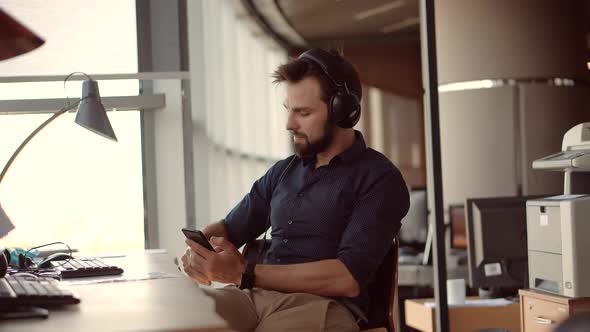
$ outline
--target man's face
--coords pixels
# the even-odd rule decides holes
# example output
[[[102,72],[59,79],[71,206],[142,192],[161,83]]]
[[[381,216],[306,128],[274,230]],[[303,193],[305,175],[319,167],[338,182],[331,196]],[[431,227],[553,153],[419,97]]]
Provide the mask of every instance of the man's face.
[[[293,142],[296,154],[301,157],[314,155],[323,152],[331,143],[334,137],[335,125],[328,122],[328,115],[327,104],[321,100],[321,88],[318,80],[313,77],[308,77],[296,83],[289,83],[287,86],[287,99],[284,105],[288,112],[288,117],[286,129],[292,133],[293,137]]]

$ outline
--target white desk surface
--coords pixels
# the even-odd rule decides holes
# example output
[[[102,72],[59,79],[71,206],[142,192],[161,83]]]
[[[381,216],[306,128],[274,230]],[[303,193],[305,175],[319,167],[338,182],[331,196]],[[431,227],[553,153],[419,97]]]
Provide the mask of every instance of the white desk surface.
[[[133,277],[155,272],[162,273],[167,278],[130,281],[125,281],[79,285],[71,285],[67,287],[78,293],[82,303],[51,310],[49,319],[29,319],[0,321],[0,331],[25,331],[29,332],[42,331],[193,331],[228,331],[226,322],[216,314],[214,301],[203,293],[195,283],[182,275],[175,267],[170,255],[163,253],[135,253],[122,258],[112,258],[104,259],[106,262],[120,266],[125,270],[124,276]]]

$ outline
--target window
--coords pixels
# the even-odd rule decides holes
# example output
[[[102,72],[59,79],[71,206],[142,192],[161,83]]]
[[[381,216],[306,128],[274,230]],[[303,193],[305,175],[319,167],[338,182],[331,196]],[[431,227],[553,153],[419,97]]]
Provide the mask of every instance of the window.
[[[144,248],[144,218],[141,143],[139,111],[107,112],[120,143],[111,142],[74,124],[75,113],[67,113],[58,118],[35,137],[20,154],[0,185],[0,202],[17,228],[2,240],[2,246],[28,247],[55,241],[62,241],[82,251],[106,251]],[[109,0],[79,4],[77,0],[32,1],[5,0],[2,4],[4,10],[44,38],[47,42],[38,49],[15,58],[0,62],[0,86],[0,100],[19,100],[24,103],[26,99],[77,97],[80,93],[80,81],[68,82],[65,93],[61,80],[46,82],[43,76],[52,75],[64,77],[71,72],[82,71],[92,74],[137,72],[137,49],[135,0]],[[0,114],[0,168],[24,139],[51,114],[40,114],[39,109],[31,109],[30,114]],[[139,90],[138,80],[116,81],[99,81],[101,96],[137,95]],[[9,77],[34,76],[31,83],[11,83]]]
[[[206,92],[207,135],[213,146],[209,151],[209,175],[210,220],[218,220],[224,217],[251,187],[253,182],[262,175],[275,161],[285,158],[291,153],[288,133],[285,129],[286,114],[282,106],[285,94],[285,88],[272,83],[271,75],[278,65],[287,61],[286,52],[272,40],[250,19],[238,1],[203,1],[205,62]]]

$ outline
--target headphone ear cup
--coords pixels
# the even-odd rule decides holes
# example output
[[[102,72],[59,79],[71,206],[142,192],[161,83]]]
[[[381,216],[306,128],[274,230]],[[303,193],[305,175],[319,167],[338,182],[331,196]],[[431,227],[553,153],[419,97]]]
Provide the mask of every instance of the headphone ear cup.
[[[332,96],[330,103],[331,115],[333,120],[339,127],[344,128],[351,128],[357,123],[360,118],[360,107],[358,99],[354,94],[349,94],[337,93]]]
[[[31,259],[27,257],[23,254],[19,254],[18,259],[19,268],[24,269],[30,267],[33,263]]]
[[[361,114],[360,109],[360,107],[350,112],[346,121],[343,125],[344,128],[351,128],[355,126],[358,122],[360,119]]]
[[[340,101],[337,100],[337,94],[335,94],[331,96],[329,101],[327,105],[328,107],[328,121],[331,123],[337,124],[339,119],[339,115],[338,111],[340,106]]]
[[[19,254],[18,257],[18,264],[19,268],[26,268],[25,261],[25,256],[23,254]]]

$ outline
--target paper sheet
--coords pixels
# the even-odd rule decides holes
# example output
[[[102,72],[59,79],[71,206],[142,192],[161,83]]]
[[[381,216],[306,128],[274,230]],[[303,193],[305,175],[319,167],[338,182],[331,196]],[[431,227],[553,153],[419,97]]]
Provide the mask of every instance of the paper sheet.
[[[509,305],[515,303],[511,301],[503,298],[496,298],[492,299],[467,299],[464,304],[450,305],[448,307],[474,307],[495,306],[504,306]],[[425,307],[434,308],[435,306],[435,301],[424,302]]]
[[[62,279],[61,283],[68,286],[75,285],[97,284],[102,283],[127,282],[137,281],[144,280],[157,279],[174,278],[179,277],[179,275],[162,272],[151,272],[149,273],[143,273],[129,274],[125,273],[122,275],[110,276],[106,276],[88,277],[82,278]]]

